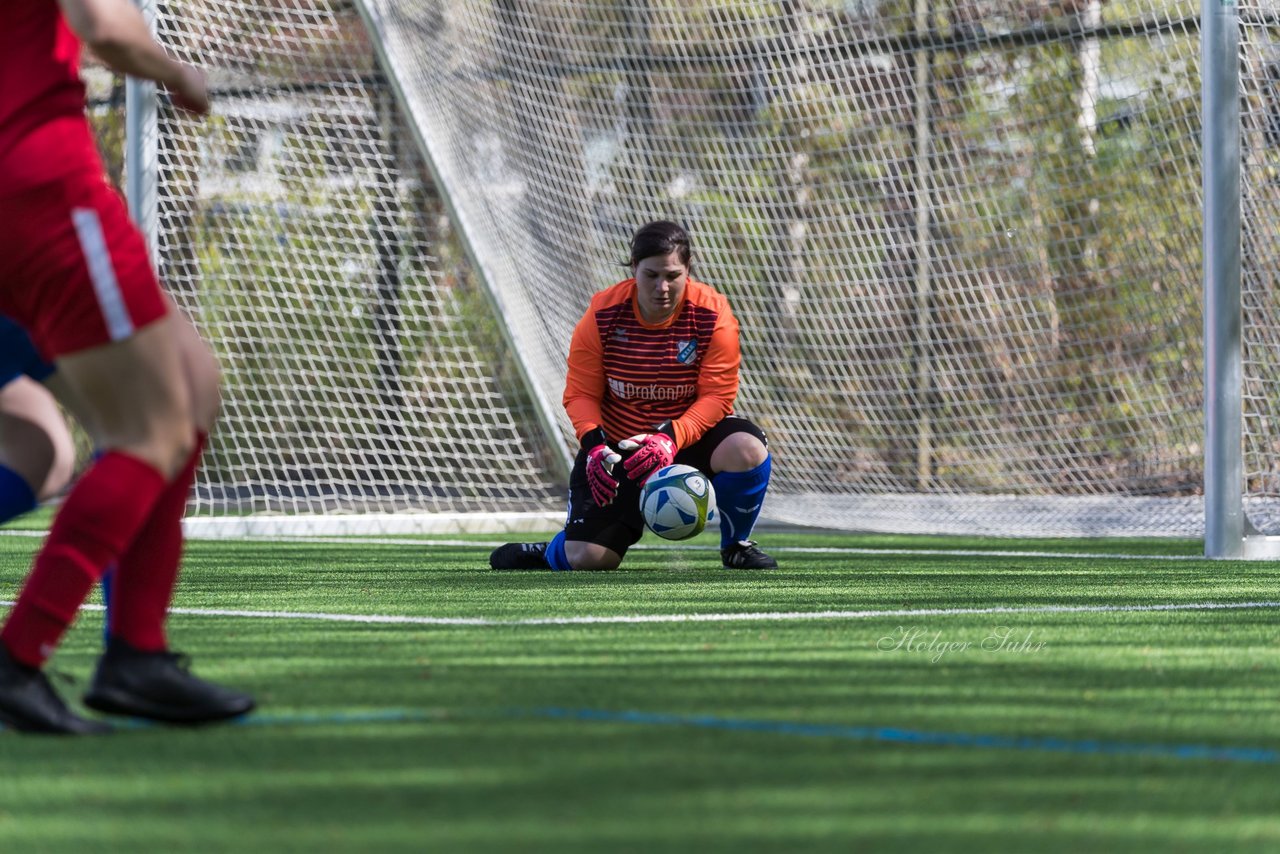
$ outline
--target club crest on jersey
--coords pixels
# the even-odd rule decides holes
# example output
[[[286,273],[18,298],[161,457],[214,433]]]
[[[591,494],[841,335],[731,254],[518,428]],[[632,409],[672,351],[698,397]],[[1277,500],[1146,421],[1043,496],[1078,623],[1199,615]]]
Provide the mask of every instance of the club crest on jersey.
[[[676,357],[679,362],[686,365],[692,364],[696,360],[697,352],[697,340],[689,340],[687,341],[677,341],[676,346],[677,350]]]

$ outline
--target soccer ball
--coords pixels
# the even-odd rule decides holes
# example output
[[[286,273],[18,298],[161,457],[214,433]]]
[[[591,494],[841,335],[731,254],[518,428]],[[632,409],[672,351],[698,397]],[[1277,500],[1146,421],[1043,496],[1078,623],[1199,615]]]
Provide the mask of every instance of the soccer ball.
[[[648,529],[661,537],[671,540],[685,540],[702,532],[708,523],[716,520],[716,499],[710,479],[695,467],[676,464],[659,469],[646,480],[640,492],[640,509]]]

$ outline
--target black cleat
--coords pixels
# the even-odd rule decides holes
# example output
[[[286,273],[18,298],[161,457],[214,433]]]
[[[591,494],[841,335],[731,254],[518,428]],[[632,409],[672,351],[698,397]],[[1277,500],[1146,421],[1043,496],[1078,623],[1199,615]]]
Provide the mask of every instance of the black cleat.
[[[138,650],[117,638],[111,638],[100,661],[84,701],[87,706],[101,712],[139,717],[167,723],[193,725],[224,720],[248,713],[256,704],[251,696],[198,678],[189,672],[189,659],[184,655],[167,651],[149,652]]]
[[[722,563],[725,568],[736,569],[768,569],[777,568],[777,561],[757,547],[756,542],[747,540],[735,543],[721,550]]]
[[[547,542],[540,543],[507,543],[494,550],[490,555],[489,562],[492,569],[501,570],[525,570],[550,569],[546,559]]]
[[[104,734],[114,730],[108,723],[78,717],[69,709],[53,688],[44,672],[40,669],[26,666],[14,660],[4,647],[0,645],[0,724],[24,732],[48,734]]]

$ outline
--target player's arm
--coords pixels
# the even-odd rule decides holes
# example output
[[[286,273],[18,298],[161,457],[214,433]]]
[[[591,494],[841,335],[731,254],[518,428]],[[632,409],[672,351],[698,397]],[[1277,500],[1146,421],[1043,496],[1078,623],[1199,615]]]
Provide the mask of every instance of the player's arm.
[[[586,471],[589,488],[594,502],[602,507],[612,503],[617,494],[618,481],[613,468],[622,458],[609,444],[603,427],[601,403],[604,393],[603,347],[593,312],[589,310],[575,328],[571,341],[563,403],[575,429],[583,450],[587,452]]]
[[[57,0],[70,28],[104,63],[117,72],[150,80],[164,85],[172,94],[175,104],[184,109],[201,114],[208,112],[209,101],[206,81],[202,72],[171,57],[154,39],[143,16],[130,0]]]
[[[603,428],[602,403],[605,391],[605,378],[603,366],[603,346],[593,311],[588,311],[576,326],[571,339],[567,367],[566,384],[562,402],[580,440],[590,432]]]
[[[738,323],[726,304],[718,319],[706,354],[703,358],[697,382],[696,399],[684,413],[672,422],[674,438],[679,447],[687,447],[700,439],[705,432],[732,412],[739,385],[739,370],[741,360]]]

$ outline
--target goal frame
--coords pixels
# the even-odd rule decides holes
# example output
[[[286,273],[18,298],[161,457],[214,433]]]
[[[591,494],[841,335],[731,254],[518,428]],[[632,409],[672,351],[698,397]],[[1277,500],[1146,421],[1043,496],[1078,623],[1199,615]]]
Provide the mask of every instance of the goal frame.
[[[1241,201],[1240,15],[1236,0],[1201,0],[1202,125],[1204,348],[1204,554],[1212,558],[1280,558],[1280,537],[1261,535],[1250,522],[1246,510],[1243,443],[1244,431],[1243,403]],[[159,154],[158,121],[154,84],[130,78],[126,90],[126,193],[132,213],[146,236],[153,258],[157,250]],[[403,531],[409,528],[382,515],[381,521],[350,516],[290,518],[265,517],[231,528],[259,534],[299,531],[330,534],[376,529],[382,532]],[[447,189],[443,194],[484,290],[500,319],[505,315],[500,298]],[[533,401],[538,420],[553,446],[565,451],[551,405],[532,380],[518,348],[512,348]],[[388,65],[379,34],[378,0],[356,0],[354,6],[370,34],[379,65]],[[405,514],[404,523],[422,530],[424,517],[442,517],[425,523],[432,530],[476,530],[469,522],[443,518],[468,514]],[[434,179],[441,178],[428,143],[416,122],[408,122],[419,150]],[[550,524],[545,514],[528,514],[530,518],[499,525],[509,531]],[[387,78],[400,110],[412,108],[394,75]],[[155,0],[135,0],[154,29]],[[195,530],[212,529],[214,520],[196,520]],[[557,461],[567,467],[568,456]]]
[[[1263,559],[1280,557],[1280,537],[1262,535],[1251,525],[1245,509],[1243,463],[1242,226],[1241,197],[1240,16],[1235,0],[1202,0],[1201,31],[1202,86],[1202,177],[1203,181],[1205,454],[1204,488],[1205,522],[1204,551],[1207,558]]]

